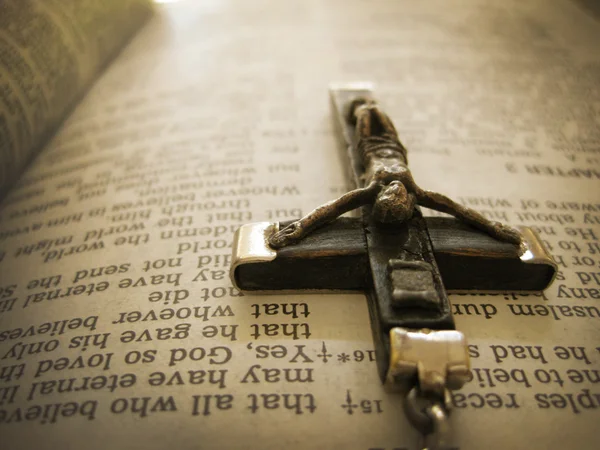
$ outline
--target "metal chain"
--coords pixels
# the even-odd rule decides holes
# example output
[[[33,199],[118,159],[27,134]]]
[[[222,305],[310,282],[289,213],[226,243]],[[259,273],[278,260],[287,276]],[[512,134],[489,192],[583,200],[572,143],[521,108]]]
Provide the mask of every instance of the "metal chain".
[[[423,450],[445,450],[450,448],[449,437],[450,426],[448,420],[450,412],[450,405],[448,392],[447,389],[442,397],[428,394],[421,391],[418,386],[414,386],[407,395],[404,404],[406,414],[409,420],[416,429],[422,433],[424,439]]]

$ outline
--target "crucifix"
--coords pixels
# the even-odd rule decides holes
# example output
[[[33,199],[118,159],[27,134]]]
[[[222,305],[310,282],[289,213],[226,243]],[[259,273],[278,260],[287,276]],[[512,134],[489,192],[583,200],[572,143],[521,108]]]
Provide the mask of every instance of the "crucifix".
[[[405,411],[409,420],[424,436],[424,449],[440,449],[448,447],[450,401],[449,390],[461,388],[471,377],[465,336],[455,328],[446,291],[523,292],[540,291],[549,286],[556,272],[556,265],[533,230],[526,227],[513,228],[487,219],[475,211],[456,203],[444,195],[422,189],[414,180],[408,168],[407,153],[389,117],[374,99],[371,86],[366,82],[332,87],[330,92],[334,121],[343,151],[347,152],[351,176],[356,188],[340,197],[317,208],[299,220],[289,223],[259,223],[244,225],[235,234],[230,275],[234,286],[246,293],[358,290],[366,291],[379,375],[387,389],[405,394]],[[449,214],[455,218],[423,218],[419,205]],[[359,218],[338,217],[342,214],[361,207]]]

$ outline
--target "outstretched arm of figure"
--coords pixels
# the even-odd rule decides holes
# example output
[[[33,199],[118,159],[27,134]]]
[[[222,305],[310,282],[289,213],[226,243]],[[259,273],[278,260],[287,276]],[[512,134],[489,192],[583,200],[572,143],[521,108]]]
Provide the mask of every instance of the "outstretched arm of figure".
[[[335,200],[328,202],[312,211],[304,217],[290,224],[273,235],[269,239],[269,245],[273,248],[278,249],[297,242],[316,229],[332,221],[344,213],[373,202],[381,187],[378,183],[373,182],[366,187],[353,190],[347,193]]]
[[[415,192],[418,204],[422,206],[452,215],[468,224],[480,229],[484,231],[493,237],[503,241],[518,245],[521,243],[521,235],[517,230],[507,225],[497,222],[493,222],[487,219],[477,212],[471,209],[457,203],[442,194],[430,191],[424,190],[416,186]]]

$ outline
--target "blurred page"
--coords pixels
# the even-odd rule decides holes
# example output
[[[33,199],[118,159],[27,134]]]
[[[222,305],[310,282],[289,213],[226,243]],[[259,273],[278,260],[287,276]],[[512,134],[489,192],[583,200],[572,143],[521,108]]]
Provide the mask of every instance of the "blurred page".
[[[4,198],[11,184],[15,182],[26,165],[54,131],[98,73],[144,22],[150,11],[150,2],[146,0],[106,0],[101,2],[90,0],[60,1],[0,0],[0,201]]]

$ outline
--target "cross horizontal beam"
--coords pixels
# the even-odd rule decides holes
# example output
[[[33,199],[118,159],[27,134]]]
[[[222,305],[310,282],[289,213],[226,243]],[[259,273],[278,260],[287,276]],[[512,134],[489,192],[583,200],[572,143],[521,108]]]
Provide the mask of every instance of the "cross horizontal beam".
[[[353,218],[341,218],[315,231],[297,244],[274,251],[263,242],[264,249],[253,253],[240,249],[234,249],[232,269],[232,279],[241,291],[344,291],[365,290],[372,285],[365,234],[360,220]],[[519,229],[524,237],[525,249],[520,250],[514,245],[492,238],[488,234],[467,225],[454,218],[425,217],[435,258],[447,290],[453,292],[534,292],[543,290],[550,284],[556,272],[556,266],[541,244],[536,234],[526,227]],[[274,231],[263,223],[244,225],[256,229]],[[282,228],[288,223],[280,223],[278,227]],[[234,242],[240,241],[236,236]]]

